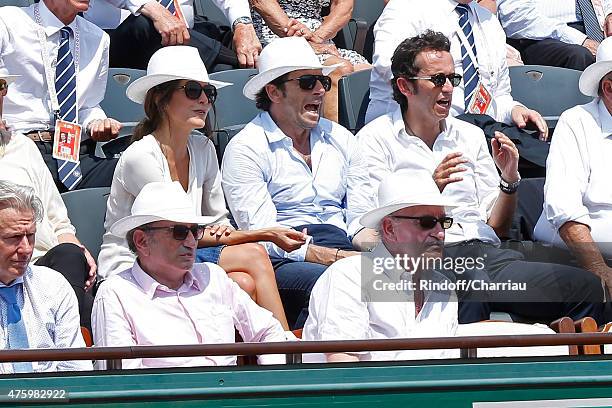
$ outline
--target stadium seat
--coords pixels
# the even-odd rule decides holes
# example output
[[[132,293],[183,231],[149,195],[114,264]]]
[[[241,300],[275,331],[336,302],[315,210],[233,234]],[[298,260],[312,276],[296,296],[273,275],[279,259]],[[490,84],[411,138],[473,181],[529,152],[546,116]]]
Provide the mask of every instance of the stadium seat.
[[[384,8],[384,3],[380,0],[355,0],[353,8],[352,17],[347,25],[342,30],[340,34],[341,42],[345,48],[352,49],[360,53],[371,62],[372,58],[372,52],[374,39],[373,34],[373,27],[382,12]]]
[[[0,0],[0,7],[9,6],[23,7],[27,7],[36,2],[33,0]]]
[[[514,66],[509,68],[512,91],[511,92],[514,99],[522,103],[529,108],[538,111],[544,118],[551,129],[555,127],[559,116],[564,111],[577,105],[590,102],[593,98],[581,94],[578,88],[578,82],[582,71],[550,66],[528,65],[524,66]]]
[[[105,230],[104,223],[106,212],[106,205],[110,191],[110,187],[101,187],[71,191],[60,194],[66,206],[69,218],[76,229],[76,236],[89,251],[95,260],[97,259]]]
[[[217,98],[214,110],[209,111],[207,119],[209,128],[212,130],[212,138],[217,148],[218,157],[220,162],[226,146],[230,139],[236,134],[260,112],[255,106],[255,102],[245,97],[242,92],[243,86],[251,77],[257,73],[257,69],[234,69],[236,70],[221,71],[210,74],[210,79],[232,83],[233,85],[219,89]]]
[[[365,125],[365,115],[369,101],[369,88],[370,74],[371,70],[358,71],[343,77],[339,80],[338,105],[339,123],[355,134]]]
[[[135,124],[141,120],[144,116],[143,106],[128,99],[125,92],[128,85],[136,79],[146,74],[144,70],[121,68],[109,68],[105,97],[100,105],[108,117],[115,119],[125,124]]]
[[[81,329],[81,333],[85,343],[86,347],[92,347],[93,345],[93,341],[92,336],[90,331],[87,327],[81,326],[80,329]]]

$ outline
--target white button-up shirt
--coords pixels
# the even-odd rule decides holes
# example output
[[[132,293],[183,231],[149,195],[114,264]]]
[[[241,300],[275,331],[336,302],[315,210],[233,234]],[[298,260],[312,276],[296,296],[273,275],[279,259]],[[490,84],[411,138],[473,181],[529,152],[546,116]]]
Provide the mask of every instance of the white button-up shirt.
[[[464,35],[458,24],[458,15],[455,9],[458,3],[454,0],[392,0],[384,9],[374,28],[375,42],[370,87],[370,102],[366,116],[366,123],[385,113],[393,111],[398,104],[394,101],[390,82],[393,76],[391,70],[391,58],[396,48],[403,40],[420,34],[429,29],[441,32],[449,38],[451,43],[451,54],[454,60],[456,73],[463,74],[460,35]],[[511,89],[506,58],[506,36],[496,16],[474,2],[467,4],[471,11],[468,15],[473,29],[480,78],[491,94],[493,99],[487,113],[498,121],[511,124],[511,110],[518,104],[510,94]],[[462,80],[460,85],[454,88],[451,115],[455,116],[465,112],[464,97],[464,85]]]
[[[192,271],[185,275],[183,285],[176,290],[170,289],[156,281],[135,262],[133,267],[104,281],[96,296],[92,312],[92,325],[94,341],[97,346],[170,345],[226,343],[235,343],[235,327],[246,342],[287,341],[284,331],[271,312],[260,307],[228,277],[225,271],[216,265],[207,263],[194,264]],[[175,358],[148,358],[123,360],[122,368],[144,368],[163,367],[236,365],[236,355]],[[284,363],[284,357],[279,355],[263,355],[258,359],[262,364]]]
[[[21,75],[12,85],[4,101],[3,118],[13,129],[24,133],[34,130],[43,130],[54,126],[54,115],[49,94],[49,87],[56,84],[47,84],[43,62],[42,49],[38,34],[38,27],[34,17],[34,7],[39,6],[41,20],[46,36],[48,58],[53,70],[52,77],[55,78],[55,70],[60,38],[60,29],[65,26],[42,1],[26,8],[8,7],[0,7],[0,69],[11,74]],[[90,121],[107,117],[99,106],[105,94],[108,66],[109,36],[99,28],[78,15],[69,25],[74,34],[70,36],[70,46],[76,62],[77,56],[75,50],[75,32],[79,34],[77,85],[78,122],[85,127]],[[88,138],[87,132],[82,132],[82,141]]]
[[[612,116],[599,97],[592,102],[572,108],[562,114],[557,125],[547,161],[546,182],[544,192],[544,211],[536,226],[534,235],[537,240],[548,242],[561,247],[565,246],[557,231],[569,220],[584,224],[590,227],[592,236],[595,242],[604,243],[612,243],[612,186],[609,179],[612,174]]]
[[[90,7],[84,15],[86,19],[92,22],[103,29],[114,29],[126,19],[130,14],[139,15],[141,7],[147,3],[154,0],[91,0]],[[250,17],[250,12],[248,0],[212,0],[215,5],[223,12],[230,23],[241,17],[245,16]],[[188,26],[192,28],[194,24],[194,4],[193,0],[179,0],[178,2],[182,13]]]
[[[22,276],[8,286],[23,282],[22,290],[17,290],[17,300],[26,330],[30,349],[65,348],[84,348],[85,344],[80,329],[80,320],[77,299],[71,286],[61,274],[47,267],[31,265]],[[92,363],[86,359],[78,361],[50,361],[32,362],[33,372],[54,371],[73,371],[92,370]],[[7,329],[7,303],[0,297],[0,349],[7,349],[8,334]],[[4,374],[13,373],[12,363],[0,363],[0,373]],[[6,286],[0,282],[0,287]]]
[[[415,304],[412,291],[408,289],[404,292],[397,290],[393,293],[375,295],[379,301],[362,301],[364,294],[364,287],[377,288],[376,284],[369,285],[369,279],[378,279],[383,275],[375,275],[370,271],[362,270],[363,265],[369,264],[359,255],[340,260],[331,265],[320,277],[312,290],[309,305],[309,316],[305,324],[302,336],[303,340],[313,340],[320,341],[405,338],[436,337],[449,337],[455,335],[458,327],[457,301],[453,292],[425,292],[424,304],[418,315],[415,316]],[[352,353],[358,355],[360,360],[404,360],[459,357],[458,350],[400,350]],[[387,277],[383,281],[396,282],[395,277],[402,277],[409,274],[394,268],[389,269],[385,268],[384,273]],[[392,257],[383,245],[379,245],[370,256],[384,259]],[[305,356],[305,361],[314,361],[316,357]],[[384,302],[385,296],[390,300]]]
[[[508,37],[540,40],[549,38],[558,40],[565,43],[581,45],[587,37],[584,33],[566,25],[577,21],[576,0],[497,0],[497,6],[499,19]],[[601,0],[605,16],[612,11],[612,2],[608,0]]]
[[[467,170],[460,174],[464,180],[446,185],[443,194],[459,205],[449,213],[454,219],[453,225],[446,233],[446,242],[455,242],[476,239],[495,244],[501,242],[487,222],[499,194],[499,186],[500,180],[493,160],[489,152],[485,136],[481,129],[466,122],[448,117],[445,122],[445,127],[437,138],[431,150],[420,138],[406,132],[399,106],[392,114],[382,116],[366,125],[357,135],[362,153],[366,160],[370,174],[371,183],[374,191],[378,191],[378,186],[388,174],[401,170],[426,170],[432,175],[445,156],[454,152],[461,152],[468,162],[463,165]]]
[[[312,171],[293,147],[292,140],[282,132],[267,112],[262,112],[231,140],[225,151],[222,166],[222,186],[231,211],[239,227],[248,230],[277,226],[291,227],[306,224],[331,224],[345,231],[349,237],[360,231],[359,217],[373,208],[372,193],[368,178],[368,171],[355,138],[349,131],[338,124],[322,118],[316,127],[310,131]],[[304,260],[308,243],[288,254],[272,243],[262,243],[271,255],[300,261]]]

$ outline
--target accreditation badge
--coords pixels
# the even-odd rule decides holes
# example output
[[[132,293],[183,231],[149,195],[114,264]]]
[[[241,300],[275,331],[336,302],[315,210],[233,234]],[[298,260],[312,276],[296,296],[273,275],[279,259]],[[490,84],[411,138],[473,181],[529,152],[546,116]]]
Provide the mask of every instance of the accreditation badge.
[[[74,123],[61,120],[56,120],[53,145],[52,158],[78,163],[80,150],[81,134],[82,129],[80,125]]]
[[[490,106],[492,99],[491,93],[487,89],[480,81],[476,91],[473,95],[468,106],[468,113],[477,114],[485,114]]]

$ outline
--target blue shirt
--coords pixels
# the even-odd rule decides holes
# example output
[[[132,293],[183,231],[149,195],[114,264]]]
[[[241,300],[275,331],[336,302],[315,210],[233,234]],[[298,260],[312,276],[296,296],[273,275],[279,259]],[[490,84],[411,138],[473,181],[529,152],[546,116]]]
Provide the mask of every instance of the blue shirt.
[[[338,124],[322,118],[310,134],[312,171],[293,146],[292,139],[284,134],[267,112],[262,112],[231,140],[225,151],[222,166],[222,186],[231,211],[240,229],[250,230],[276,226],[291,227],[306,224],[331,224],[347,232],[350,237],[360,230],[359,217],[374,207],[367,168],[354,135]],[[270,255],[300,261],[304,260],[308,243],[289,253],[266,241],[265,245]]]

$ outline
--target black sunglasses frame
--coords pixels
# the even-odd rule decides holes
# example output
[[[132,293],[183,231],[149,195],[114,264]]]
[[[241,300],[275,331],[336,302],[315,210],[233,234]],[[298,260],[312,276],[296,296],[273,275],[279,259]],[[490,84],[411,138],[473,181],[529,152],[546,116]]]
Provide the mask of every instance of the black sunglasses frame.
[[[185,93],[186,97],[192,100],[197,100],[201,97],[202,91],[205,94],[210,104],[214,104],[216,100],[217,96],[217,88],[211,84],[207,84],[203,86],[197,81],[188,81],[183,85],[178,87],[178,89],[183,89]]]
[[[288,79],[279,82],[282,83],[293,81],[298,81],[299,87],[303,90],[313,90],[318,80],[321,83],[325,91],[328,92],[331,88],[332,84],[331,77],[324,75],[319,75],[307,74],[296,78]]]
[[[434,228],[437,223],[445,230],[450,228],[453,224],[453,218],[445,216],[439,218],[432,216],[391,216],[392,218],[403,219],[407,219],[418,220],[420,227],[425,230],[429,230]]]
[[[428,80],[432,82],[436,87],[441,87],[445,85],[447,78],[453,87],[457,87],[461,83],[462,75],[454,73],[455,74],[449,74],[447,75],[440,73],[434,75],[428,76],[422,76],[406,77],[406,79],[411,79],[416,80],[414,79]]]
[[[139,228],[139,229],[144,231],[157,230],[172,230],[172,235],[175,240],[182,241],[188,237],[188,234],[190,231],[196,240],[200,240],[204,235],[205,230],[206,226],[202,225],[197,225],[189,227],[185,225],[179,224],[174,225],[166,227],[156,227],[152,226]]]

